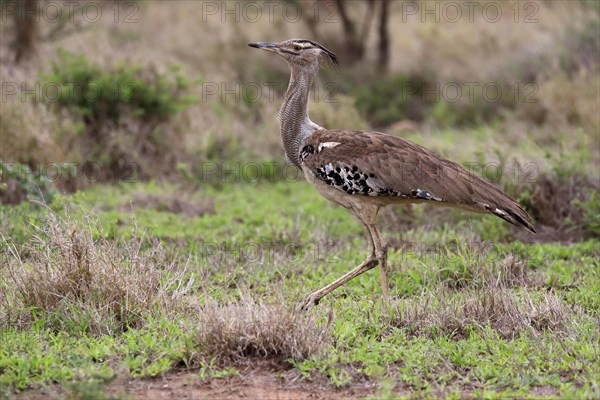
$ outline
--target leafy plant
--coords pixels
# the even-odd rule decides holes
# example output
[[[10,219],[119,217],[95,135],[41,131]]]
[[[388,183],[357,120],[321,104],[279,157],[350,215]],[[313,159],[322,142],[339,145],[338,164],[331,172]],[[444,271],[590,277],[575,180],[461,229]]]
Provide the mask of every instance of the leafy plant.
[[[174,167],[179,156],[182,152],[180,148],[179,131],[171,126],[171,118],[194,104],[195,98],[188,93],[192,84],[181,72],[179,66],[174,66],[167,72],[162,74],[151,68],[121,64],[107,70],[90,62],[84,55],[74,54],[63,50],[49,72],[41,75],[41,80],[49,93],[44,100],[69,111],[82,122],[83,128],[77,139],[84,163],[83,167],[94,171],[95,178],[102,180],[121,180],[134,177],[149,177],[164,171],[157,168]]]
[[[123,63],[111,70],[106,71],[86,59],[84,55],[75,54],[61,49],[58,61],[53,63],[50,72],[42,75],[42,79],[48,87],[56,86],[56,97],[50,101],[69,108],[82,115],[89,125],[109,119],[115,121],[132,116],[140,118],[147,117],[160,119],[167,118],[184,110],[196,101],[193,97],[186,95],[186,91],[190,86],[189,81],[182,75],[178,66],[172,66],[168,74],[160,74],[150,69],[145,69],[140,66],[128,66]]]
[[[581,209],[583,216],[581,222],[586,230],[597,236],[600,236],[600,196],[597,190],[593,190],[587,199],[576,199],[572,202],[575,207]]]
[[[423,76],[410,76],[401,74],[368,80],[368,84],[356,86],[348,90],[355,98],[355,104],[360,113],[370,122],[375,125],[384,125],[393,123],[403,119],[409,119],[419,121],[424,119],[427,111],[430,107],[428,96],[424,96],[431,82]]]
[[[10,204],[18,203],[24,200],[30,200],[34,199],[48,202],[52,201],[52,198],[59,192],[53,184],[53,180],[43,171],[38,170],[34,171],[28,165],[19,163],[8,163],[0,160],[0,202]]]

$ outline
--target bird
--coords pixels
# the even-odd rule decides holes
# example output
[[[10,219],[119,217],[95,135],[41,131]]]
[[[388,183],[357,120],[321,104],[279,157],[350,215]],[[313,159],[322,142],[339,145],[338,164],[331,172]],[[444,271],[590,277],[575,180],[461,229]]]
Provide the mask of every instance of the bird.
[[[510,223],[535,233],[531,217],[516,201],[492,184],[456,163],[446,159],[434,152],[401,137],[373,131],[327,129],[310,120],[308,109],[309,92],[323,63],[339,66],[337,57],[334,53],[315,41],[303,39],[290,39],[279,42],[256,42],[247,44],[252,47],[277,54],[287,62],[290,72],[289,83],[278,115],[280,132],[287,161],[302,170],[307,181],[326,199],[350,210],[365,227],[368,247],[368,256],[362,263],[331,283],[306,296],[299,305],[300,310],[305,311],[318,304],[322,298],[354,278],[376,267],[380,266],[380,278],[384,304],[389,304],[390,298],[388,280],[387,246],[377,222],[378,211],[389,204],[425,203],[439,206],[459,208],[468,211],[492,214]]]

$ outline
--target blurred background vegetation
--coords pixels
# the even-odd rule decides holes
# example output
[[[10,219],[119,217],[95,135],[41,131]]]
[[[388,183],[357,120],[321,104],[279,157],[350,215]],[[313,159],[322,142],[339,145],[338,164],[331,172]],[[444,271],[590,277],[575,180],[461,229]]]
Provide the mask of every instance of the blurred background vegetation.
[[[471,9],[463,5],[460,19],[440,1],[284,1],[269,9],[256,2],[252,10],[243,3],[134,1],[79,2],[57,14],[44,0],[2,1],[0,68],[2,99],[0,119],[0,202],[11,203],[81,189],[99,181],[111,183],[135,180],[170,180],[196,188],[207,182],[201,171],[207,163],[273,162],[267,177],[282,177],[283,154],[275,118],[288,77],[287,66],[279,59],[248,49],[247,42],[298,37],[316,40],[340,55],[340,70],[325,68],[311,104],[312,120],[328,128],[375,129],[403,136],[435,150],[493,180],[526,205],[538,222],[553,228],[588,235],[600,235],[599,186],[600,7],[596,1],[533,1],[512,3],[480,1]],[[492,22],[483,12],[490,2],[501,8],[499,18]],[[493,88],[485,94],[481,89],[488,84]],[[456,101],[456,87],[462,92]]]

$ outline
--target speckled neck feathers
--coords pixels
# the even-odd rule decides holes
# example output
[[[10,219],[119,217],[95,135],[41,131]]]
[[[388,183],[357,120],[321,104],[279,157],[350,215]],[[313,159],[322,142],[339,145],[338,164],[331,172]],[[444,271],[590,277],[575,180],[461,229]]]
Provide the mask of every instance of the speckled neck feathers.
[[[284,97],[284,102],[279,112],[280,130],[283,143],[287,159],[299,168],[301,168],[300,151],[302,144],[315,130],[321,128],[308,119],[308,100],[309,92],[318,71],[318,65],[314,66],[308,65],[290,65],[291,75],[288,87]]]

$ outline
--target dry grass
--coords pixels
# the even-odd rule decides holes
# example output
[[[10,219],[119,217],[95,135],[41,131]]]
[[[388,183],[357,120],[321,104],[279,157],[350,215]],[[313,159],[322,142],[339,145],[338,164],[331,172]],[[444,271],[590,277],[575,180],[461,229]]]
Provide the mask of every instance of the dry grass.
[[[72,152],[71,144],[71,137],[75,135],[75,123],[64,113],[55,113],[45,104],[30,102],[13,101],[12,97],[8,97],[9,101],[3,101],[2,108],[2,117],[0,121],[0,137],[2,137],[2,146],[0,146],[0,159],[6,162],[18,162],[27,163],[35,167],[50,168],[50,163],[65,161],[75,162],[80,161],[77,153]],[[1,82],[15,82],[0,72]],[[20,91],[17,96],[21,96]]]
[[[263,358],[281,362],[288,360],[301,360],[317,354],[323,351],[329,343],[330,332],[328,327],[319,326],[314,316],[307,314],[299,314],[295,312],[281,302],[268,304],[249,299],[244,299],[232,302],[224,306],[211,301],[202,307],[200,318],[202,324],[195,340],[201,353],[211,358],[215,358],[222,362],[234,363],[253,358]]]
[[[89,332],[94,335],[117,334],[128,329],[142,326],[146,317],[150,315],[168,315],[176,312],[181,305],[180,301],[189,289],[193,281],[186,279],[186,270],[170,261],[160,244],[135,237],[126,241],[110,241],[103,239],[100,225],[89,219],[84,226],[69,218],[63,219],[54,214],[50,214],[44,226],[37,228],[37,233],[30,244],[21,251],[4,240],[7,249],[3,259],[2,285],[7,289],[0,294],[0,326],[15,325],[25,327],[41,317],[54,329]]]
[[[442,275],[437,289],[424,292],[419,296],[400,301],[395,308],[396,316],[391,325],[405,330],[411,336],[437,337],[441,335],[456,339],[467,339],[472,332],[481,333],[490,329],[504,339],[512,339],[526,333],[539,335],[546,331],[567,332],[569,325],[577,321],[579,313],[573,310],[563,301],[551,292],[533,292],[548,285],[546,275],[530,268],[526,258],[510,253],[498,262],[492,262],[484,256],[477,262],[469,262],[470,254],[459,254],[459,259],[466,259],[464,268],[455,269]]]
[[[483,269],[482,276],[483,287],[502,288],[512,288],[517,287],[534,288],[538,288],[544,285],[546,278],[542,273],[529,268],[526,260],[513,254],[509,254],[492,268]]]
[[[562,127],[570,125],[581,126],[596,132],[600,129],[600,120],[597,113],[600,108],[600,78],[597,70],[591,70],[583,68],[571,77],[561,71],[545,79],[540,85],[540,91],[536,96],[540,104],[523,104],[519,113],[520,117],[531,120],[536,120],[533,116],[526,114],[530,112],[542,112],[541,118],[549,125]]]
[[[545,331],[564,331],[574,318],[574,312],[552,293],[548,293],[535,298],[525,289],[517,294],[507,289],[489,287],[481,291],[453,293],[446,291],[428,293],[415,300],[410,300],[400,304],[396,309],[398,317],[392,322],[392,326],[406,329],[410,335],[432,337],[442,335],[457,339],[468,338],[471,331],[481,332],[489,328],[505,339],[512,339],[526,332],[537,335]]]
[[[528,255],[522,256],[510,253],[500,260],[496,262],[492,259],[491,254],[486,250],[470,251],[458,250],[456,254],[451,255],[455,262],[450,262],[448,266],[433,266],[433,273],[437,276],[435,280],[445,288],[452,290],[469,290],[506,289],[523,287],[530,289],[538,289],[546,285],[547,277],[541,272],[531,269],[529,265]]]
[[[473,20],[469,21],[468,5],[458,2],[462,7],[462,17],[457,24],[437,13],[440,21],[436,22],[433,15],[425,16],[419,12],[405,18],[404,23],[401,11],[407,6],[397,2],[392,9],[394,16],[390,23],[391,36],[394,41],[394,50],[391,54],[391,67],[396,70],[404,70],[414,72],[430,69],[436,70],[438,75],[443,82],[457,80],[462,82],[504,78],[509,82],[537,74],[541,69],[557,68],[566,49],[560,45],[570,33],[585,31],[591,21],[597,20],[598,15],[578,2],[547,2],[537,1],[537,11],[533,17],[535,23],[523,23],[528,12],[522,8],[516,23],[512,3],[494,2],[494,4],[501,7],[501,17],[498,21],[492,22],[484,17],[482,10],[486,2],[479,2],[473,13]],[[432,0],[419,2],[419,11],[433,10],[444,5]]]
[[[581,174],[573,173],[562,179],[554,175],[542,174],[535,186],[528,205],[532,210],[534,218],[542,224],[561,229],[572,230],[577,228],[593,232],[592,209],[588,210],[581,204],[590,203],[588,207],[595,207],[598,211],[598,199],[594,200],[591,196],[600,190],[600,186]]]

